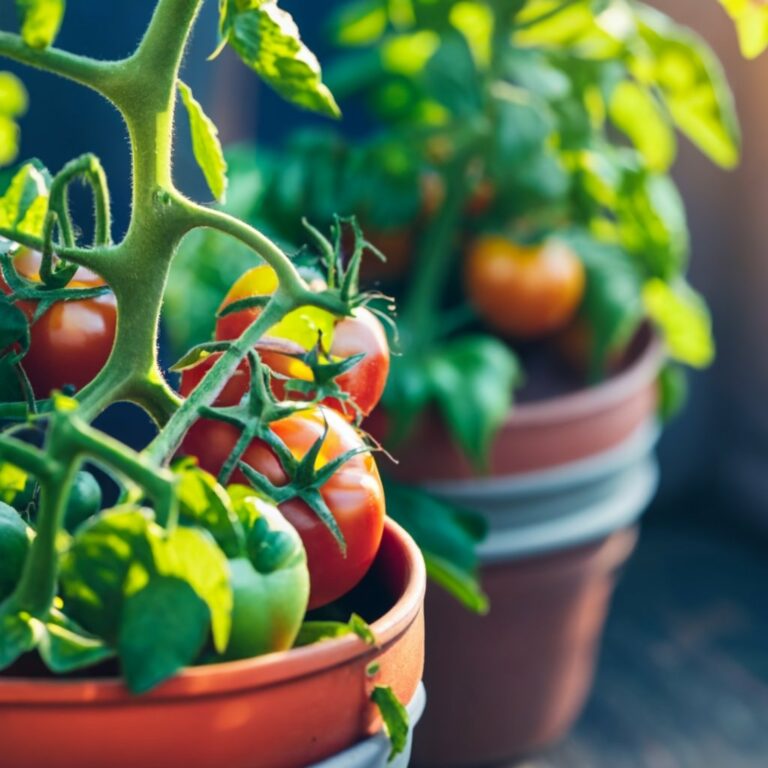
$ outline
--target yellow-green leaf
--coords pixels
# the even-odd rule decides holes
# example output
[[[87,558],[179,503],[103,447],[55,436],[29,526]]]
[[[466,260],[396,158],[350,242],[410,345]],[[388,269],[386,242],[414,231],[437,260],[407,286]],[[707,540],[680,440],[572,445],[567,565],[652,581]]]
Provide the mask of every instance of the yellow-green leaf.
[[[659,279],[652,279],[645,284],[643,291],[643,300],[647,314],[661,332],[669,353],[674,359],[696,368],[704,368],[712,363],[715,353],[715,347],[712,332],[710,315],[702,298],[689,286],[683,282],[671,285]]]
[[[719,0],[723,6],[735,22],[743,55],[748,58],[755,58],[762,54],[768,47],[768,4],[763,0]]]
[[[24,86],[17,76],[9,72],[0,72],[0,113],[9,117],[18,117],[26,112],[28,107],[28,95]]]
[[[44,173],[32,163],[27,163],[15,174],[6,192],[0,199],[0,227],[7,229],[19,228],[28,234],[36,236],[42,236],[42,223],[44,215],[43,209],[47,209],[49,195]]]
[[[17,8],[21,23],[21,32],[24,42],[32,48],[41,49],[49,47],[55,39],[59,31],[63,18],[66,4],[64,0],[17,0]]]
[[[631,66],[635,75],[641,81],[658,88],[677,127],[713,161],[726,168],[737,165],[740,153],[740,132],[732,95],[720,63],[704,41],[685,28],[678,25],[662,14],[648,7],[642,7],[639,12],[641,38],[646,46],[637,48]]]
[[[200,104],[195,99],[190,88],[180,80],[178,86],[181,97],[188,114],[189,118],[194,156],[205,177],[211,192],[218,201],[223,201],[226,195],[227,183],[227,165],[218,135],[218,129],[206,114]]]
[[[284,98],[299,106],[315,111],[330,117],[340,117],[340,111],[331,92],[323,82],[320,65],[316,57],[302,42],[298,28],[292,16],[280,8],[275,0],[242,0],[236,3],[222,4],[221,30],[224,37],[234,49],[245,64],[256,72],[261,78]]]
[[[614,89],[609,105],[610,116],[615,126],[625,133],[645,159],[648,166],[652,171],[666,172],[673,163],[676,153],[676,138],[673,130],[656,100],[647,89],[631,81],[623,81]]]

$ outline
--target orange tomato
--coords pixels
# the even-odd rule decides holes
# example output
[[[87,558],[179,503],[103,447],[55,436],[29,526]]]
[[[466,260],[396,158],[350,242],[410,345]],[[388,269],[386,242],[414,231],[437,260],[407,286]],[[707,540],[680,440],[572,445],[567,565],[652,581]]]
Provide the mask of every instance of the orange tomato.
[[[523,339],[533,339],[549,335],[563,328],[572,319],[579,307],[584,294],[586,280],[584,266],[571,248],[556,239],[551,239],[539,245],[521,245],[499,235],[483,235],[470,245],[466,266],[466,289],[471,302],[480,316],[493,328],[503,335]]]

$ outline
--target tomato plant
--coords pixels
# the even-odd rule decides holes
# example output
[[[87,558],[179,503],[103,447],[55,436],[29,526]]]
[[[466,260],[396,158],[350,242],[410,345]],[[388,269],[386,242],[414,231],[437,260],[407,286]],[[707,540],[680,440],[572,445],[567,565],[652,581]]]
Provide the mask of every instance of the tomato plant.
[[[536,246],[522,246],[502,236],[484,235],[470,244],[466,265],[466,289],[472,303],[482,318],[503,335],[524,339],[536,338],[553,333],[564,328],[577,312],[584,294],[585,282],[584,268],[578,257],[567,245],[551,240]]]
[[[125,119],[131,144],[132,206],[126,234],[114,239],[108,181],[98,158],[86,153],[53,173],[33,159],[6,172],[0,185],[0,373],[19,387],[3,387],[0,405],[0,674],[32,652],[55,674],[71,673],[116,658],[130,690],[144,693],[188,665],[290,650],[298,640],[309,603],[319,606],[342,595],[363,578],[378,551],[384,523],[384,494],[370,446],[351,421],[374,408],[384,387],[390,353],[382,327],[370,310],[378,297],[359,291],[357,277],[367,244],[356,224],[338,219],[329,239],[308,224],[306,249],[293,260],[261,230],[213,206],[191,201],[174,183],[172,163],[177,111],[185,111],[194,154],[214,199],[224,200],[229,172],[215,126],[180,75],[188,42],[203,0],[157,0],[145,34],[130,58],[99,60],[52,47],[65,11],[63,2],[28,0],[18,4],[21,33],[0,33],[0,55],[84,85],[109,101]],[[175,392],[158,360],[160,319],[169,275],[181,241],[196,232],[216,233],[246,252],[254,267],[233,288],[228,301],[244,304],[218,318],[217,339],[189,350],[181,362],[183,398]],[[219,3],[219,40],[288,101],[334,119],[339,108],[289,14],[272,3]],[[97,416],[119,401],[133,402],[154,420],[157,434],[142,451],[134,450],[92,425]],[[0,80],[3,160],[15,150],[15,121],[24,111],[22,86],[10,75]],[[93,197],[93,226],[80,226],[69,203],[71,185],[82,179]],[[118,485],[118,504],[106,509],[99,482],[83,465],[97,464]],[[352,254],[344,254],[338,231],[350,227]],[[197,455],[188,460],[174,460],[182,443]],[[325,281],[306,277],[326,267]]]

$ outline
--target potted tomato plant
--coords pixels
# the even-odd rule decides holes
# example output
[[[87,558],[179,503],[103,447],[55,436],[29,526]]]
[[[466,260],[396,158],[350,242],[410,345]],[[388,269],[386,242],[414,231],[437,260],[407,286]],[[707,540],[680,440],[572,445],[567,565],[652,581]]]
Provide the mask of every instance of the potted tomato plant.
[[[389,352],[383,331],[357,286],[360,261],[370,247],[354,221],[336,223],[335,245],[310,226],[306,232],[318,255],[304,250],[300,266],[261,232],[235,217],[191,200],[174,186],[171,163],[177,98],[187,110],[194,153],[215,198],[224,198],[227,169],[214,126],[179,75],[183,57],[203,0],[159,0],[136,52],[121,60],[98,60],[52,47],[64,14],[64,1],[19,3],[21,34],[0,32],[0,55],[84,85],[110,101],[126,121],[132,154],[132,213],[125,237],[113,242],[107,179],[96,156],[78,157],[54,175],[35,159],[5,174],[0,199],[0,363],[3,387],[0,414],[0,729],[4,761],[15,766],[137,766],[163,761],[172,765],[283,766],[408,764],[409,724],[422,710],[424,562],[409,535],[385,517],[384,493],[369,441],[356,425],[356,416],[375,407],[386,380]],[[200,228],[222,232],[253,254],[255,284],[234,286],[215,341],[190,350],[178,363],[182,394],[174,392],[158,362],[158,330],[171,263],[184,236]],[[333,117],[339,110],[291,16],[273,3],[220,3],[220,48],[230,45],[246,65],[289,101]],[[158,433],[140,452],[93,426],[95,418],[117,401],[128,401],[152,416]],[[85,244],[69,204],[70,186],[82,178],[94,195],[93,243]],[[0,79],[9,138],[25,101],[22,85],[11,74]],[[350,232],[355,256],[341,263],[341,230]],[[366,334],[380,343],[374,354],[356,345]]]
[[[430,590],[427,674],[434,694],[417,746],[418,762],[438,766],[499,761],[558,739],[574,720],[589,689],[599,640],[616,573],[633,548],[636,524],[655,490],[658,470],[652,453],[662,417],[676,410],[684,390],[683,365],[705,367],[715,353],[707,308],[685,279],[689,244],[684,207],[670,174],[679,131],[722,167],[732,167],[739,156],[739,132],[728,87],[713,52],[691,32],[643,3],[536,0],[391,4],[373,1],[343,3],[333,21],[334,39],[347,50],[328,73],[336,94],[366,106],[376,128],[371,136],[356,140],[328,130],[301,130],[272,158],[241,147],[231,153],[242,193],[232,202],[237,213],[266,227],[281,241],[295,242],[302,215],[321,221],[337,211],[356,215],[387,261],[370,261],[362,275],[383,292],[398,297],[399,350],[381,407],[368,423],[399,462],[388,471],[402,520],[425,550],[429,574],[471,608],[488,616],[465,615],[441,590]],[[168,298],[180,305],[189,291],[216,307],[224,292],[208,269],[205,283],[195,277],[223,246],[216,234],[199,237],[180,258],[178,269],[188,278]],[[210,331],[190,321],[186,331],[204,336]],[[474,551],[485,527],[491,532]]]

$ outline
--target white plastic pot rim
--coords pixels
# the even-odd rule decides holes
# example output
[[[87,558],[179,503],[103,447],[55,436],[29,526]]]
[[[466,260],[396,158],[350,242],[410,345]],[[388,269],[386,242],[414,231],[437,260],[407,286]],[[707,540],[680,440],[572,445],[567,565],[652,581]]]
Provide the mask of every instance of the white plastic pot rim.
[[[658,486],[659,474],[657,463],[653,457],[647,457],[632,471],[627,473],[623,482],[618,485],[610,496],[595,504],[577,512],[523,526],[492,532],[479,549],[480,561],[486,564],[505,562],[579,546],[598,540],[634,524],[639,520],[653,497]]]
[[[407,749],[392,762],[388,764],[388,759],[391,747],[390,740],[383,730],[374,736],[337,755],[315,764],[308,768],[407,768],[410,761],[411,745],[413,730],[421,718],[426,705],[426,694],[424,686],[420,683],[415,695],[406,707],[409,715],[411,727]]]
[[[437,495],[452,499],[458,503],[470,504],[474,500],[510,499],[516,497],[528,497],[544,493],[551,494],[562,490],[592,483],[625,469],[651,452],[657,443],[661,431],[658,422],[654,419],[643,424],[634,431],[631,436],[617,446],[589,458],[547,469],[510,476],[481,478],[425,484],[425,489]]]

